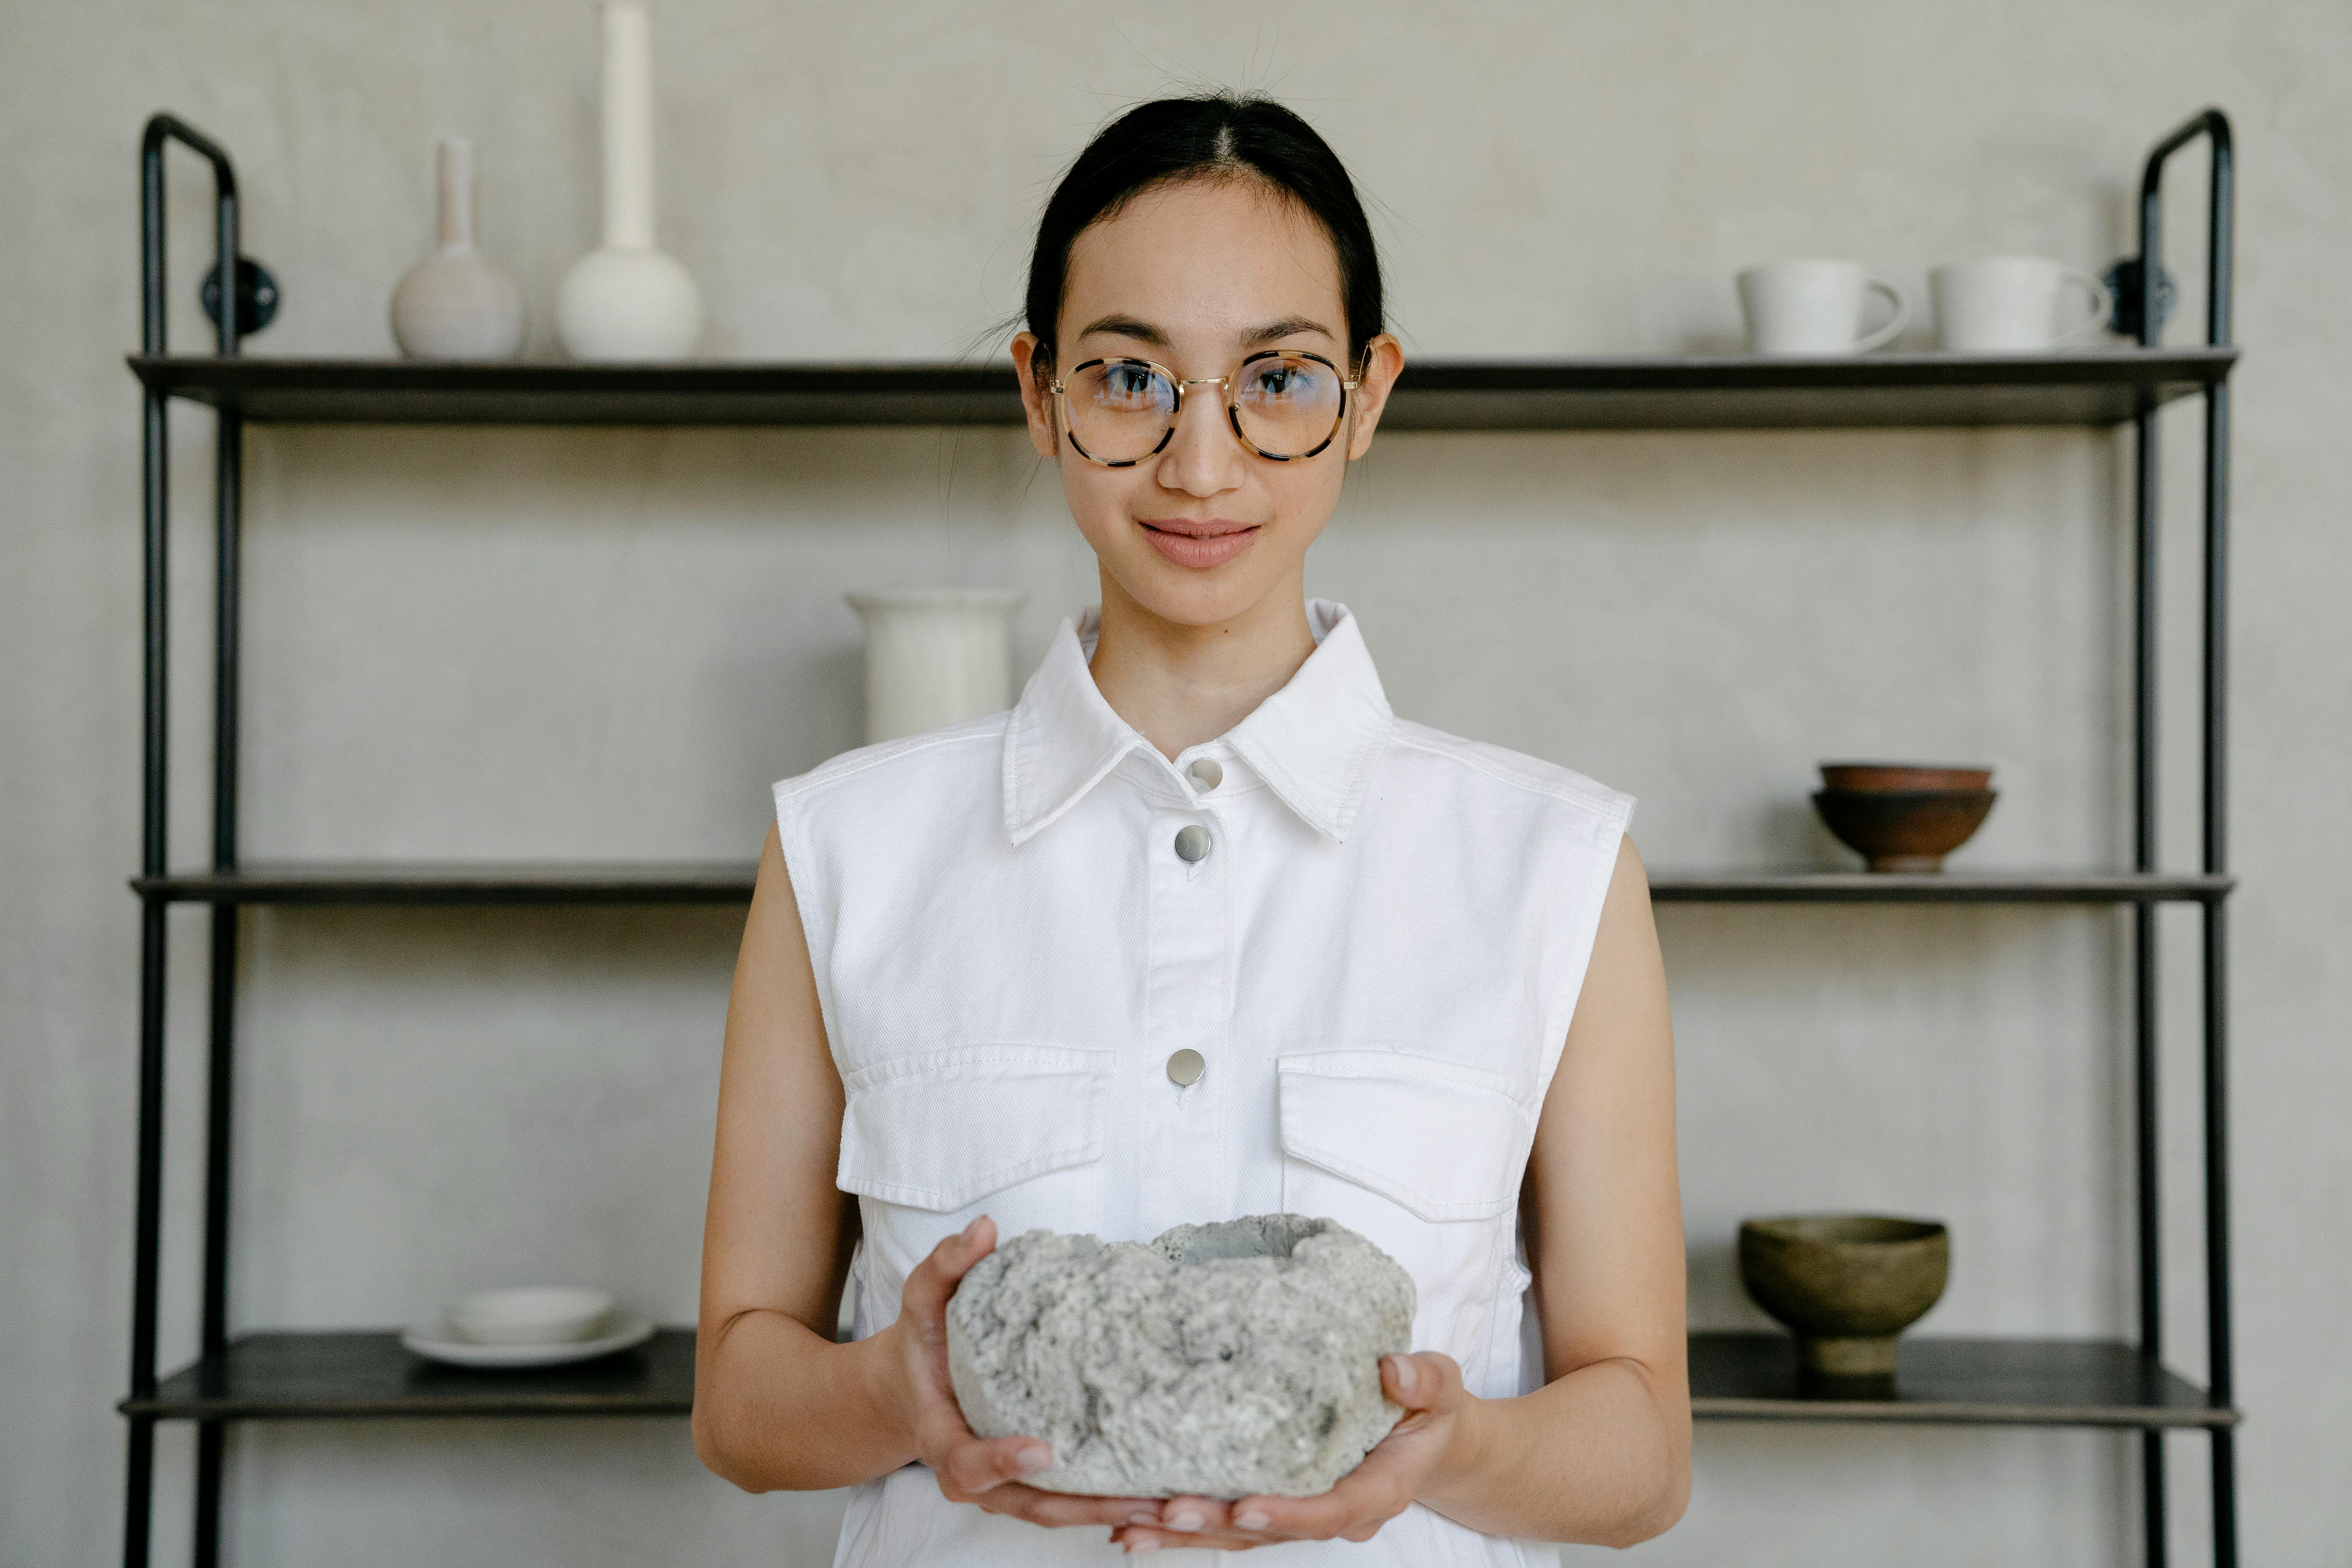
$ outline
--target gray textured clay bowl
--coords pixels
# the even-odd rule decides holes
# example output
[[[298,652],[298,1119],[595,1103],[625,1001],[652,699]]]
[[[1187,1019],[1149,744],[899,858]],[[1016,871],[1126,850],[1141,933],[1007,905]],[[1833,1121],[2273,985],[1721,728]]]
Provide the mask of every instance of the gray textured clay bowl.
[[[1875,1215],[1828,1215],[1748,1219],[1739,1227],[1738,1256],[1742,1282],[1756,1303],[1795,1333],[1800,1368],[1807,1373],[1833,1378],[1890,1378],[1895,1370],[1897,1335],[1936,1304],[1948,1283],[1949,1235],[1941,1222]]]
[[[1935,791],[1980,791],[1989,788],[1993,769],[1990,766],[1877,763],[1820,763],[1823,786],[1828,790],[1844,792]]]
[[[1815,794],[1812,800],[1825,826],[1843,842],[1864,857],[1872,872],[1939,872],[1945,857],[1963,845],[1984,821],[1997,796],[1990,789],[1862,791],[1826,789]]]

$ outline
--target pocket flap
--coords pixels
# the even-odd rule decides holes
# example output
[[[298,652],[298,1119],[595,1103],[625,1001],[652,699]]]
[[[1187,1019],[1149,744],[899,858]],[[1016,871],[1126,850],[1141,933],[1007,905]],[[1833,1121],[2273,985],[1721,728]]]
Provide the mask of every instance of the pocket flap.
[[[1433,1221],[1485,1219],[1500,1215],[1512,1204],[1537,1120],[1532,1106],[1512,1080],[1497,1073],[1437,1059],[1383,1050],[1346,1050],[1283,1057],[1277,1059],[1281,1141],[1287,1154],[1388,1196],[1423,1218]]]
[[[837,1177],[839,1189],[925,1210],[948,1212],[1027,1177],[1099,1158],[1102,1152],[1111,1052],[1010,1044],[970,1046],[873,1064],[848,1074]]]

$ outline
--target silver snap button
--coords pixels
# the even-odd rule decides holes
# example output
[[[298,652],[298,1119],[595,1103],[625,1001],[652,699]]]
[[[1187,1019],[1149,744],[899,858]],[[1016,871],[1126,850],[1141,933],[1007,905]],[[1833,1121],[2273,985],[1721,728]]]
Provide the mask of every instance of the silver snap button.
[[[1196,863],[1206,858],[1211,850],[1213,841],[1207,829],[1197,825],[1188,825],[1179,830],[1174,838],[1173,845],[1175,852],[1180,858],[1188,863]]]
[[[1166,1064],[1167,1075],[1173,1083],[1181,1088],[1188,1088],[1199,1080],[1205,1071],[1205,1058],[1196,1050],[1186,1048],[1172,1053]]]
[[[1187,771],[1194,785],[1201,791],[1213,791],[1222,783],[1223,772],[1221,765],[1214,759],[1203,757],[1192,762]]]

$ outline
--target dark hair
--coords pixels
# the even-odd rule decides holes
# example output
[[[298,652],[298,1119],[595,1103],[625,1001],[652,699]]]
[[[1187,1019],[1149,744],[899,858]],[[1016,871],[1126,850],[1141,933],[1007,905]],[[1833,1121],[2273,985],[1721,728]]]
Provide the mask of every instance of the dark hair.
[[[1079,234],[1150,188],[1200,177],[1255,180],[1295,202],[1321,225],[1337,251],[1350,364],[1360,363],[1367,345],[1383,328],[1382,284],[1373,236],[1351,179],[1332,149],[1303,119],[1269,98],[1219,92],[1146,102],[1129,110],[1100,132],[1077,157],[1055,190],[1040,220],[1027,282],[1025,314],[1028,329],[1041,340],[1040,371],[1052,367],[1071,249]]]

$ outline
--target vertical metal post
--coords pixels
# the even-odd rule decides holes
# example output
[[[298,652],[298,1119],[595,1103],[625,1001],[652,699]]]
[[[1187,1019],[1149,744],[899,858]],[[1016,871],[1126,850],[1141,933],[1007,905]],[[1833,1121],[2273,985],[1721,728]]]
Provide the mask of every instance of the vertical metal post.
[[[234,904],[215,903],[211,910],[204,1274],[200,1354],[208,1369],[217,1369],[226,1350],[235,994],[239,909]],[[237,863],[242,416],[232,405],[217,414],[215,450],[215,603],[213,867],[232,871]],[[195,1568],[218,1568],[226,1425],[216,1420],[199,1423],[193,1561]],[[226,257],[239,255],[239,216],[234,185],[223,185],[216,196],[216,225]],[[225,284],[220,291],[217,350],[226,358],[239,351],[238,290]]]
[[[2161,1187],[2156,906],[2144,901],[2134,906],[2132,938],[2135,1042],[2137,1313],[2140,1352],[2153,1363],[2162,1355]],[[2156,793],[2157,437],[2153,414],[2141,414],[2137,420],[2134,786],[2135,868],[2143,873],[2157,869]],[[2168,1548],[2164,1432],[2152,1426],[2142,1433],[2143,1529],[2147,1568],[2165,1568]]]
[[[167,903],[151,892],[142,900],[137,1173],[131,1388],[132,1398],[152,1399],[157,1386],[165,1038]],[[168,663],[169,420],[166,396],[150,386],[142,406],[143,675],[142,874],[161,878],[168,866]],[[208,160],[215,179],[217,274],[222,279],[219,344],[223,354],[234,354],[238,336],[235,300],[237,252],[236,190],[232,165],[220,147],[173,117],[151,117],[142,136],[142,348],[151,357],[167,353],[166,231],[163,156],[166,142],[176,139]],[[151,1554],[154,1417],[132,1416],[129,1436],[123,1553],[126,1568],[145,1568]],[[222,517],[234,521],[237,468],[232,463],[221,483]]]
[[[2224,1408],[2234,1403],[2229,1271],[2226,912],[2222,900],[2210,899],[2202,905],[2202,1083],[2209,1397]],[[2223,380],[2205,391],[2200,763],[2201,862],[2208,875],[2226,872],[2226,628],[2229,388]],[[2156,342],[2162,168],[2172,153],[2201,135],[2210,142],[2211,160],[2209,196],[2207,341],[2212,347],[2229,344],[2231,331],[2233,164],[2231,127],[2221,110],[2210,108],[2179,127],[2151,151],[2145,166],[2140,194],[2141,265],[2139,275],[2142,343]],[[2214,1559],[2217,1568],[2235,1568],[2237,1538],[2233,1433],[2222,1426],[2210,1436]],[[2142,449],[2142,494],[2153,486],[2152,443]],[[2140,420],[2143,442],[2150,442],[2149,419]]]
[[[142,874],[162,875],[167,856],[168,673],[168,410],[165,396],[151,386],[144,391],[142,414]],[[142,900],[136,1194],[131,1385],[132,1398],[149,1398],[155,1392],[163,1081],[163,1032],[165,978],[165,905],[151,893]],[[167,122],[151,120],[142,140],[142,352],[150,355],[165,352],[165,247],[162,153]],[[152,1484],[153,1421],[132,1417],[127,1455],[124,1557],[126,1568],[145,1568],[149,1552]]]
[[[2205,1209],[2209,1376],[2211,1397],[2224,1406],[2235,1403],[2231,1310],[2227,1090],[2227,910],[2221,900],[2203,905]],[[2227,870],[2227,712],[2226,668],[2230,388],[2225,382],[2210,386],[2205,395],[2202,858],[2208,875]],[[2233,148],[2230,122],[2218,110],[2200,117],[2211,153],[2209,233],[2208,340],[2217,347],[2230,342],[2233,272]],[[2211,1444],[2215,1559],[2218,1568],[2233,1568],[2237,1555],[2233,1433],[2217,1427]]]
[[[2152,1363],[2161,1360],[2163,1320],[2157,906],[2143,901],[2133,910],[2137,1289],[2138,1335],[2141,1353]],[[2134,716],[2134,864],[2138,872],[2150,873],[2158,868],[2158,430],[2156,411],[2145,408],[2136,418]],[[2156,344],[2162,327],[2158,307],[2161,237],[2160,190],[2144,185],[2139,207],[2138,338],[2143,347]],[[2144,1554],[2147,1568],[2165,1568],[2168,1553],[2164,1432],[2152,1426],[2141,1435]]]

